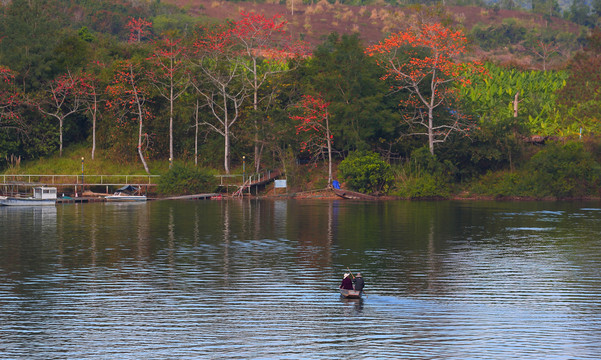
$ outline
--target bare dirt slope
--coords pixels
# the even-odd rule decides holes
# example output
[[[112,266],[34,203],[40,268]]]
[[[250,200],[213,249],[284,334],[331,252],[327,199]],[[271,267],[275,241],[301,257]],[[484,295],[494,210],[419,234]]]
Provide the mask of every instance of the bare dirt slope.
[[[289,0],[287,5],[263,3],[199,0],[163,0],[164,2],[174,4],[186,9],[192,14],[201,15],[222,20],[227,19],[237,20],[241,11],[260,13],[269,17],[279,14],[288,24],[287,32],[294,38],[303,39],[313,45],[321,43],[326,36],[335,31],[341,34],[349,34],[358,32],[366,45],[376,43],[389,33],[402,30],[417,20],[417,12],[409,8],[402,8],[384,5],[354,6],[339,4],[331,4],[324,0],[314,4],[304,4],[297,0]],[[578,27],[572,23],[556,18],[550,23],[539,14],[506,10],[493,11],[477,7],[448,7],[446,18],[456,24],[463,26],[468,30],[478,23],[489,24],[499,24],[506,18],[516,18],[524,25],[537,26],[548,26],[572,32],[578,32]]]

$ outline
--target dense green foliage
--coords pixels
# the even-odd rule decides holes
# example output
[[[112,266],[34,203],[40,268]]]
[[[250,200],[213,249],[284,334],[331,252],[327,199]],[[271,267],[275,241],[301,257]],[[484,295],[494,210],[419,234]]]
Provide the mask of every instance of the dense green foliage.
[[[351,152],[348,157],[341,162],[338,169],[341,176],[347,183],[350,189],[365,193],[374,193],[383,194],[387,193],[394,180],[393,174],[390,165],[382,159],[380,155],[373,152],[363,151]]]
[[[204,169],[191,166],[187,166],[175,163],[170,170],[161,176],[158,186],[158,192],[165,195],[169,194],[188,195],[192,194],[209,193],[216,191],[217,180],[212,172]]]
[[[526,39],[527,31],[526,27],[518,24],[514,19],[508,18],[510,19],[505,19],[501,25],[490,25],[476,24],[471,30],[470,34],[474,41],[482,48],[486,50],[489,50],[497,48],[501,46],[507,46],[517,44]]]
[[[436,155],[432,155],[427,147],[423,147],[413,151],[410,160],[406,163],[398,170],[397,181],[397,190],[394,194],[404,198],[414,199],[433,198],[446,198],[450,196],[451,192],[450,184],[453,174],[458,170],[448,161],[440,161]]]
[[[571,198],[578,198],[593,195],[598,196],[601,183],[601,166],[580,142],[569,142],[565,144],[553,143],[532,157],[522,168],[515,172],[497,173],[491,173],[481,179],[474,189],[475,192],[488,195],[507,197],[521,197],[544,198],[548,197]]]
[[[559,113],[557,124],[561,130],[562,134],[570,135],[579,134],[598,134],[601,130],[601,88],[601,50],[601,31],[595,30],[592,35],[588,45],[584,50],[576,54],[569,64],[569,77],[564,88],[558,94]]]
[[[519,93],[518,98],[518,116],[522,129],[526,134],[549,135],[556,134],[559,129],[554,121],[556,111],[557,91],[566,85],[567,73],[563,71],[521,71],[514,69],[506,69],[490,63],[486,65],[487,73],[480,78],[472,78],[473,86],[460,88],[466,109],[478,117],[482,125],[497,124],[513,121],[515,96]]]

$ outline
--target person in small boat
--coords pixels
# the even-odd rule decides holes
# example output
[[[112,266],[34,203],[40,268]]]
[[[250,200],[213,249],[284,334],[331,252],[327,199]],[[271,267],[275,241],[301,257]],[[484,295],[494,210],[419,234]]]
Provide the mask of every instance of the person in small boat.
[[[365,285],[364,280],[361,273],[359,272],[358,272],[355,277],[352,281],[354,284],[354,289],[362,292]]]
[[[340,286],[341,289],[352,290],[353,290],[353,284],[349,273],[345,273],[344,276],[344,277]]]

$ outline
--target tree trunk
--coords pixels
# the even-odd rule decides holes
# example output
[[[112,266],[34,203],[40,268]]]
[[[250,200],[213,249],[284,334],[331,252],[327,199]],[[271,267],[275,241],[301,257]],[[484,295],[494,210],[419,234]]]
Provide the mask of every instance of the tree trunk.
[[[142,138],[143,132],[142,134],[143,126],[142,116],[140,113],[139,120],[139,127],[138,148],[138,153],[141,161],[147,174],[150,174],[150,172],[144,157],[142,150]]]
[[[229,162],[229,146],[230,148],[229,139],[229,131],[226,130],[224,137],[224,167],[226,174],[230,175]]]
[[[59,157],[62,157],[63,145],[63,118],[60,118],[59,116]]]
[[[229,153],[230,149],[229,138],[229,128],[230,126],[228,116],[229,116],[227,106],[227,94],[225,86],[222,86],[223,105],[224,113],[224,167],[226,174],[230,175],[230,170],[229,166],[230,164]]]
[[[429,148],[432,155],[434,155],[434,142],[433,121],[433,111],[435,107],[435,100],[437,92],[437,88],[436,84],[437,74],[436,67],[438,63],[438,54],[436,54],[436,61],[434,65],[431,82],[431,89],[430,102],[431,103],[427,104],[428,110],[428,138]]]
[[[328,155],[329,166],[328,173],[328,183],[327,187],[330,188],[332,187],[332,156],[331,135],[329,127],[329,116],[327,112],[326,113],[326,118],[325,116],[326,124],[326,135],[327,139]]]
[[[429,149],[432,155],[434,155],[434,143],[433,122],[433,109],[430,107],[428,110],[428,141]]]
[[[94,105],[92,113],[93,129],[92,127],[93,134],[92,139],[93,141],[92,146],[91,159],[94,160],[96,145],[96,128],[97,108],[97,99],[95,95],[94,97]]]
[[[261,156],[261,152],[259,146],[259,124],[256,116],[258,111],[258,95],[257,72],[257,63],[256,58],[253,58],[253,108],[255,113],[254,126],[255,124],[254,145],[254,164],[255,172],[258,173],[260,168]]]
[[[136,103],[138,110],[139,123],[138,146],[138,153],[141,161],[147,174],[150,174],[150,172],[144,157],[142,150],[143,123],[143,110],[141,105],[141,101],[138,95],[138,90],[134,81],[133,69],[130,65],[129,71],[130,69],[130,80],[135,98]]]
[[[199,110],[199,100],[197,99],[196,103],[195,122],[195,157],[194,155],[195,162],[195,166],[198,166],[198,132],[199,126],[198,122]]]
[[[171,76],[170,79],[170,95],[169,99],[170,103],[170,109],[169,132],[169,138],[170,136],[169,145],[169,155],[170,159],[169,166],[171,169],[171,165],[174,159],[173,142],[173,116],[174,100],[174,96],[173,91],[174,87],[173,80],[173,76]],[[173,69],[173,59],[171,59],[171,69]]]

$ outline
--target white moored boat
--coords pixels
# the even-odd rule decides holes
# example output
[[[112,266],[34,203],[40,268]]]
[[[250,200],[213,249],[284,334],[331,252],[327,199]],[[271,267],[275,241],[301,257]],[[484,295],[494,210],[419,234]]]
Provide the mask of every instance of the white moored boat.
[[[0,197],[0,205],[7,206],[36,206],[55,205],[57,200],[57,189],[53,187],[34,187],[33,190],[33,197]]]
[[[115,202],[132,202],[147,201],[147,196],[138,194],[140,189],[135,187],[131,185],[127,185],[117,190],[113,195],[106,196],[105,199],[106,201]]]

